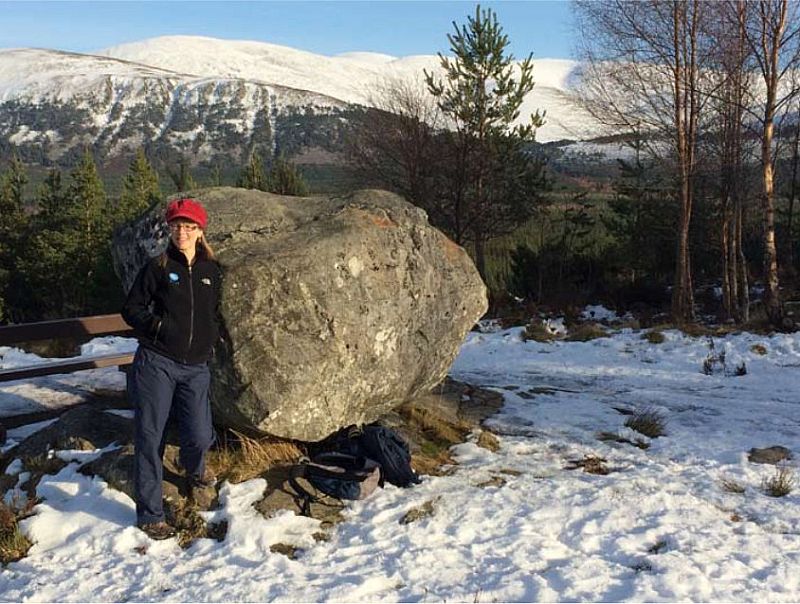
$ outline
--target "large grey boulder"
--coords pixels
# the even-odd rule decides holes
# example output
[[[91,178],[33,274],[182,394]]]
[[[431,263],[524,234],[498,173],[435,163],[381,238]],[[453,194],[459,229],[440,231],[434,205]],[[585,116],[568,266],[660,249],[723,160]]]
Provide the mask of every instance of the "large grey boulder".
[[[207,235],[223,268],[224,278],[221,308],[225,332],[213,360],[212,402],[216,420],[229,426],[299,440],[316,441],[349,424],[374,421],[404,401],[430,390],[443,379],[466,333],[487,309],[485,287],[466,252],[428,224],[425,212],[386,191],[364,190],[341,197],[284,197],[253,190],[216,188],[193,192],[208,208],[210,219]],[[167,232],[160,220],[161,206],[116,234],[115,263],[127,288],[144,260],[166,246]]]

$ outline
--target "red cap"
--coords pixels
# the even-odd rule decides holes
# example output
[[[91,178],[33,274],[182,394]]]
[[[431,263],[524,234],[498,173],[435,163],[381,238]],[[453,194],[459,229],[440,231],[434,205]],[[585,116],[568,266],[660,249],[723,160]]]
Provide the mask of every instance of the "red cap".
[[[168,223],[179,218],[184,218],[198,224],[201,229],[205,229],[207,225],[207,212],[197,200],[189,198],[183,198],[169,202],[166,212],[165,218]]]

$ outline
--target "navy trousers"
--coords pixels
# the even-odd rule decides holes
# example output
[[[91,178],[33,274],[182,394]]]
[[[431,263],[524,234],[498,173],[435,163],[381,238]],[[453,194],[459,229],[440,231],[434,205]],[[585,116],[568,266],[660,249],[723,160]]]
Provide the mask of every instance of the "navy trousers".
[[[177,420],[180,443],[179,459],[187,477],[202,477],[204,470],[205,454],[213,443],[214,436],[209,398],[210,373],[207,364],[183,364],[140,346],[137,351],[128,379],[128,393],[135,410],[135,425],[134,488],[138,524],[164,521],[162,497],[163,457],[167,422],[171,415]]]

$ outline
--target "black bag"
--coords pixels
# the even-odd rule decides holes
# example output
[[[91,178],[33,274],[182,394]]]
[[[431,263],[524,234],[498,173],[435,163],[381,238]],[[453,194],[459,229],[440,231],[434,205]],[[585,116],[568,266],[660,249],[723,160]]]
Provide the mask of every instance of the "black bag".
[[[406,487],[421,482],[418,476],[411,467],[411,456],[408,444],[398,433],[389,428],[377,425],[368,425],[361,428],[351,427],[347,433],[347,441],[341,449],[355,455],[360,455],[377,461],[382,469],[382,476],[385,481],[400,487]]]
[[[365,498],[383,484],[380,465],[375,461],[365,457],[333,452],[319,454],[308,460],[293,467],[289,479],[290,484],[302,500],[301,513],[306,516],[310,515],[310,503],[319,500],[297,482],[297,478],[304,478],[318,491],[338,499],[356,500]]]

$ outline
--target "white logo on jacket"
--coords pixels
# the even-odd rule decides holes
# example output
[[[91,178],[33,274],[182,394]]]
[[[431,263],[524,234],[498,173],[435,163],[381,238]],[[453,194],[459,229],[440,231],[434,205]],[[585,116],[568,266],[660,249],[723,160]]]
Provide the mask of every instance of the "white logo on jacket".
[[[202,284],[211,286],[211,280],[208,278],[202,278],[201,281]]]

